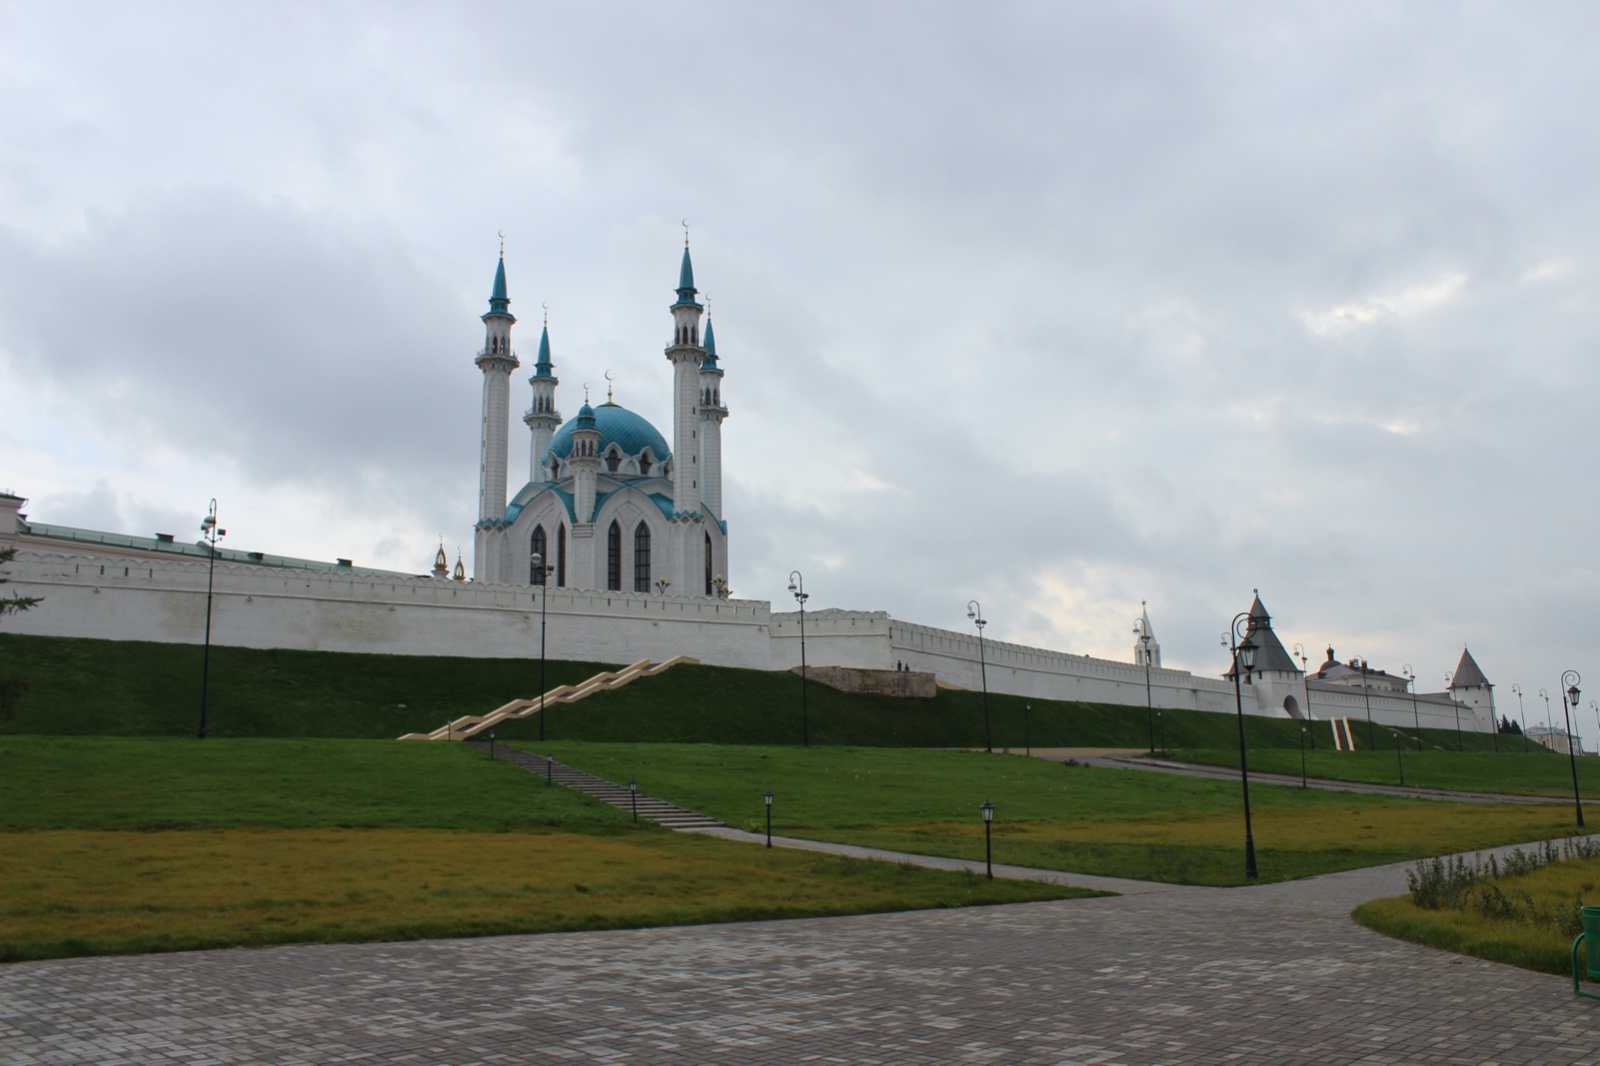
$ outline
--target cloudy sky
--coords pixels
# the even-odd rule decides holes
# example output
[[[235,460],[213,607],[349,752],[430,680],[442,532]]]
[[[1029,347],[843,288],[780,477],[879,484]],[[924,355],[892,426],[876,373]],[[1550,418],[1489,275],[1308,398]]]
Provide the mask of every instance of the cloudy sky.
[[[438,541],[471,554],[481,376],[473,364],[501,229],[525,366],[547,301],[563,411],[611,370],[618,398],[670,433],[669,314],[686,216],[701,289],[712,297],[725,377],[726,494],[736,594],[782,602],[788,571],[803,569],[814,607],[886,609],[909,621],[961,628],[968,598],[981,600],[994,638],[1127,659],[1142,598],[1171,665],[1220,673],[1219,635],[1258,586],[1286,641],[1415,671],[1435,690],[1468,643],[1513,714],[1518,681],[1532,722],[1569,666],[1600,696],[1596,465],[1600,249],[1600,6],[1556,3],[807,3],[800,4],[0,3],[0,485],[28,497],[36,521],[190,536],[215,495],[233,546],[422,572]],[[512,491],[526,479],[525,429],[513,423]],[[523,371],[514,378],[514,418],[529,400]]]

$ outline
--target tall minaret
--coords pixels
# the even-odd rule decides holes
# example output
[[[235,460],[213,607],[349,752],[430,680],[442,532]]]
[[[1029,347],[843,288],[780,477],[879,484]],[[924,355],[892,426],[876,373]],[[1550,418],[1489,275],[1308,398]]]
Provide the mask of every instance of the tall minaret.
[[[559,381],[553,374],[548,335],[548,320],[547,315],[540,342],[534,375],[529,379],[533,392],[532,407],[524,414],[524,421],[531,433],[529,482],[540,482],[550,480],[542,466],[556,428],[561,424],[562,418],[555,406],[554,392]]]
[[[576,523],[587,525],[593,521],[596,496],[596,477],[601,463],[598,450],[600,435],[593,410],[586,401],[576,417],[572,434],[572,446],[568,459],[573,471],[573,505]]]
[[[704,337],[705,354],[699,368],[700,497],[710,518],[718,519],[722,517],[721,456],[720,425],[728,413],[720,399],[720,385],[723,373],[719,366],[715,345],[713,323],[708,312]]]
[[[516,318],[509,313],[503,251],[495,276],[489,311],[482,316],[486,329],[485,347],[474,359],[484,375],[481,439],[479,526],[502,523],[506,512],[509,402],[509,376],[519,363],[511,348],[511,330]],[[475,570],[480,580],[498,580],[499,576],[485,569],[485,560],[481,553],[475,553]]]
[[[699,390],[698,369],[706,353],[699,343],[699,320],[703,309],[696,299],[691,260],[686,236],[677,291],[678,301],[670,308],[674,323],[674,341],[664,352],[674,368],[673,510],[679,514],[697,512],[701,509],[698,397]]]

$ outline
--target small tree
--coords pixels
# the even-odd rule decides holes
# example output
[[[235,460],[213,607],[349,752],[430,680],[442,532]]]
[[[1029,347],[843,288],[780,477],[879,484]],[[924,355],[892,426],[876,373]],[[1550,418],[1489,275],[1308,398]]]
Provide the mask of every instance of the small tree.
[[[0,678],[0,722],[9,722],[13,719],[17,705],[28,687],[27,680],[17,675]],[[42,601],[41,597],[20,596],[0,597],[0,618],[9,615],[30,609]],[[12,561],[16,553],[16,547],[0,548],[0,567]],[[0,584],[6,583],[7,579],[0,576]]]

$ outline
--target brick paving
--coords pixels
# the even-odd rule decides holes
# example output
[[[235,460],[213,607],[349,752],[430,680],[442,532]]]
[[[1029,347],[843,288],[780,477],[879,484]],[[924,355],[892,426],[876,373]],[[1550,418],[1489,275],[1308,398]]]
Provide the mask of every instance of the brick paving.
[[[1403,890],[1403,867],[1386,867],[1246,889],[1154,888],[1126,896],[963,910],[661,929],[362,945],[326,945],[14,964],[0,968],[0,1063],[728,1063],[953,1063],[1148,1064],[1415,1063],[1594,1064],[1600,1061],[1600,1003],[1574,998],[1567,981],[1388,940],[1346,918],[1357,901]]]

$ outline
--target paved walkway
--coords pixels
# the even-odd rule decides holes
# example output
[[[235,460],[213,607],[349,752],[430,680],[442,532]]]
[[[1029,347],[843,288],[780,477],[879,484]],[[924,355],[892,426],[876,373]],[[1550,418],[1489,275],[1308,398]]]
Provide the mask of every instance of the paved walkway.
[[[1600,1003],[1572,997],[1567,981],[1393,941],[1357,927],[1346,914],[1359,901],[1404,890],[1404,866],[1389,866],[1243,890],[1150,886],[1124,896],[975,909],[679,928],[384,944],[309,946],[14,964],[0,968],[0,1063],[798,1063],[1501,1063],[1600,1064]]]

